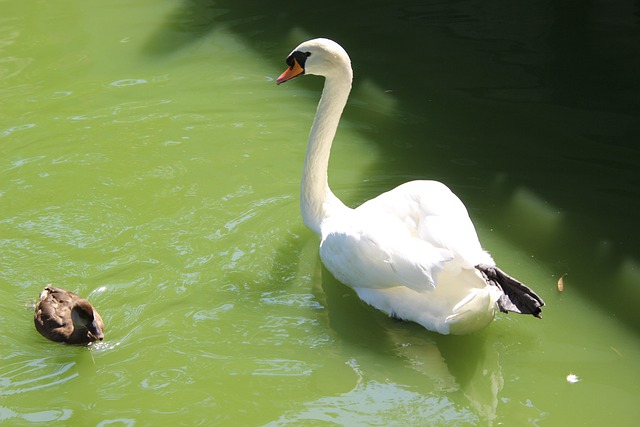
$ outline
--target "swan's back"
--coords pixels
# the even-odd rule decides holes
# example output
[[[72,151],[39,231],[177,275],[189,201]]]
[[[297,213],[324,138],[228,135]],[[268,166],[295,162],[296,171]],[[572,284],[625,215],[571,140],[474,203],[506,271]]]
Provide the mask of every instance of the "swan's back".
[[[429,329],[442,333],[466,333],[485,327],[495,316],[495,303],[502,293],[496,288],[489,287],[474,266],[478,263],[493,264],[493,260],[481,247],[464,205],[444,184],[434,181],[413,181],[404,184],[369,201],[352,211],[328,219],[322,223],[321,259],[340,282],[350,284],[364,301],[394,317],[417,322]]]
[[[411,234],[417,238],[430,243],[435,247],[448,250],[463,263],[466,268],[471,268],[479,264],[496,265],[488,253],[483,250],[477,236],[475,228],[462,201],[445,185],[438,181],[426,180],[418,180],[405,183],[366,202],[356,209],[366,212],[383,211],[403,222]]]

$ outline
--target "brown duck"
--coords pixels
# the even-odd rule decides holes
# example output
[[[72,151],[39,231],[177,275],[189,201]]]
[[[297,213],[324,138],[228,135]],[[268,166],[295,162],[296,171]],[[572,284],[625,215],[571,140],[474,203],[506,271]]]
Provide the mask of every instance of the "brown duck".
[[[53,341],[71,344],[85,344],[104,338],[103,330],[104,326],[102,318],[89,302],[76,294],[61,288],[46,286],[42,292],[35,309],[34,321],[36,328],[41,335]]]

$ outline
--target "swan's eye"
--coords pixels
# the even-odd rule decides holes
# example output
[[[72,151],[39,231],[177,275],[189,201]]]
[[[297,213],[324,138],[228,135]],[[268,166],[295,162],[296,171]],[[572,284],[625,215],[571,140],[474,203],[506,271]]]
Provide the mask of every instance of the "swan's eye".
[[[294,59],[304,70],[306,58],[310,56],[311,52],[294,51],[287,59],[286,62],[289,67],[293,67],[294,63]]]

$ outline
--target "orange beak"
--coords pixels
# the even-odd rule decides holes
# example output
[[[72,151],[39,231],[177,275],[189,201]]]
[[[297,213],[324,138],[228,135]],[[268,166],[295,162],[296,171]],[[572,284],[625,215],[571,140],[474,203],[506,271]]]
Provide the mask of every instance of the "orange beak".
[[[294,57],[293,61],[293,65],[283,72],[276,80],[277,84],[280,84],[285,82],[304,73],[304,69],[300,65]]]

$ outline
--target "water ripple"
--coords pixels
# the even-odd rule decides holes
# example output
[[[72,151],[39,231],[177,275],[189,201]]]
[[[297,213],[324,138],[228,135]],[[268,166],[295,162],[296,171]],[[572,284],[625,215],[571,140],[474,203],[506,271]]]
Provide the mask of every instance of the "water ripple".
[[[175,368],[169,369],[152,371],[148,374],[147,378],[143,379],[140,384],[141,388],[149,390],[158,390],[166,388],[174,384],[186,385],[187,384],[193,384],[194,382],[193,378],[186,373],[187,369],[186,368],[180,369]],[[166,392],[169,393],[174,390],[170,389]]]
[[[50,410],[20,413],[6,407],[0,406],[0,421],[5,421],[14,418],[20,418],[26,421],[33,422],[40,422],[63,421],[70,419],[73,413],[73,411],[69,409],[55,410]]]
[[[409,414],[413,420],[429,420],[431,425],[478,425],[478,418],[467,408],[457,405],[445,396],[434,394],[420,394],[394,383],[384,383],[371,381],[358,385],[354,390],[339,396],[327,396],[308,403],[299,411],[293,411],[272,422],[265,424],[265,426],[277,426],[328,423],[335,425],[403,425]]]
[[[282,377],[297,376],[310,376],[317,366],[300,360],[282,359],[269,359],[265,360],[257,360],[255,369],[250,374],[254,376],[278,376]]]
[[[27,130],[32,128],[36,126],[36,124],[34,123],[28,123],[26,124],[18,125],[10,127],[4,130],[0,133],[1,136],[7,136],[19,131]]]
[[[123,425],[122,426],[130,427],[135,425],[135,421],[134,419],[124,418],[120,418],[118,419],[104,420],[97,424],[97,427],[110,426],[114,425],[117,426]]]
[[[192,315],[195,322],[207,321],[214,320],[219,320],[219,314],[222,313],[231,311],[235,305],[228,303],[220,306],[216,308],[210,309],[205,309],[194,312],[196,313],[190,312],[186,315]]]
[[[59,363],[52,363],[50,358],[34,359],[26,363],[20,362],[7,365],[0,370],[0,396],[4,396],[23,393],[65,383],[74,378],[80,375],[76,372],[68,372],[77,362]]]
[[[5,80],[16,76],[26,69],[33,61],[33,58],[29,58],[27,57],[23,58],[11,56],[9,57],[0,58],[0,80]]]
[[[132,86],[136,85],[145,84],[149,82],[145,79],[136,79],[130,78],[132,79],[124,79],[115,81],[110,83],[109,86],[120,87]]]

